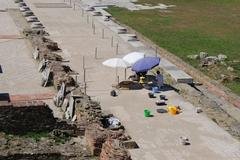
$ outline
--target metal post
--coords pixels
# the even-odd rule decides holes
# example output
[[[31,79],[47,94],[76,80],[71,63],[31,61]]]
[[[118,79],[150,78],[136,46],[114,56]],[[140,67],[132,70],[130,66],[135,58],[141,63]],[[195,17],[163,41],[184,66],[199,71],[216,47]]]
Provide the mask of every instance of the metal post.
[[[92,18],[92,29],[94,26],[94,20]]]
[[[84,83],[86,83],[86,69],[84,67],[83,71],[83,75],[84,73],[83,78]]]
[[[93,34],[95,34],[95,24],[93,24]]]
[[[113,47],[113,37],[112,35],[111,42],[111,47]]]
[[[78,78],[76,74],[75,79],[76,84],[78,84]]]
[[[83,72],[83,80],[84,82],[83,81],[84,85],[84,93],[86,96],[86,69],[84,67]]]
[[[84,85],[84,94],[86,95],[87,84],[85,82]]]
[[[98,51],[96,46],[95,51],[95,59],[97,59],[97,51]]]
[[[84,10],[82,8],[82,18],[84,15]]]
[[[104,29],[102,29],[102,39],[104,39]]]
[[[74,3],[74,11],[75,9],[75,1]]]
[[[70,0],[70,6],[72,6],[72,0]]]
[[[116,47],[116,56],[118,54],[118,50],[119,46],[117,42]]]
[[[119,84],[119,76],[117,76],[117,84]]]
[[[125,78],[126,81],[126,67],[124,70]]]
[[[85,57],[83,55],[83,60],[82,65],[84,66],[82,66],[84,70],[85,68]]]
[[[89,23],[89,15],[87,13],[87,23]]]

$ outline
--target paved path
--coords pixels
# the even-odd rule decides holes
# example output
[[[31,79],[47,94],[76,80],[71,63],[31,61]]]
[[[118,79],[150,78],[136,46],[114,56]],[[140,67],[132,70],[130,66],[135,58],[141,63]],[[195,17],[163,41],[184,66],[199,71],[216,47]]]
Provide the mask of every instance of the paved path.
[[[8,8],[16,8],[17,7],[13,2],[13,0],[1,0],[0,3],[0,11],[3,10],[7,9]]]
[[[28,46],[26,40],[22,39],[19,31],[20,28],[17,28],[12,17],[10,16],[9,12],[0,12],[0,25],[1,23],[0,32],[0,56],[1,54],[0,63],[1,68],[0,79],[0,93],[7,93],[13,96],[16,95],[21,96],[22,94],[26,95],[35,94],[41,94],[48,93],[54,90],[49,88],[44,88],[40,86],[41,79],[41,75],[37,71],[37,64],[33,60],[31,56],[31,52]],[[0,6],[3,8],[18,8],[13,2],[13,0],[0,0]]]
[[[168,91],[164,92],[169,99],[168,104],[180,105],[184,112],[176,116],[172,116],[168,114],[160,114],[156,113],[155,99],[149,99],[147,95],[148,90],[128,91],[121,91],[118,97],[114,98],[109,95],[111,89],[111,85],[115,80],[115,70],[101,65],[104,60],[115,56],[116,43],[119,43],[119,53],[122,54],[135,50],[133,46],[127,43],[103,25],[98,23],[94,20],[96,28],[96,34],[93,34],[92,25],[92,17],[89,18],[89,23],[87,23],[87,16],[82,17],[81,9],[74,10],[70,8],[36,8],[33,3],[46,3],[63,2],[59,0],[27,0],[30,6],[45,26],[47,31],[50,33],[50,37],[58,42],[63,50],[64,57],[70,60],[70,64],[74,69],[80,73],[79,80],[82,83],[82,58],[84,54],[87,71],[87,78],[88,86],[87,93],[96,100],[100,101],[103,109],[113,113],[121,120],[132,137],[138,144],[141,149],[131,150],[132,158],[138,160],[200,160],[204,159],[217,160],[236,160],[240,159],[240,143],[234,139],[225,131],[219,127],[212,121],[203,114],[196,114],[192,105],[186,102],[174,91]],[[187,136],[190,140],[191,146],[181,146],[178,141],[180,136]],[[144,108],[149,108],[155,117],[149,118],[143,118],[143,112]],[[95,47],[98,47],[98,59],[94,59],[94,53]],[[105,31],[105,39],[101,39],[101,32],[104,27]],[[110,45],[112,36],[114,36],[114,49]],[[118,70],[121,80],[123,79],[123,70]]]

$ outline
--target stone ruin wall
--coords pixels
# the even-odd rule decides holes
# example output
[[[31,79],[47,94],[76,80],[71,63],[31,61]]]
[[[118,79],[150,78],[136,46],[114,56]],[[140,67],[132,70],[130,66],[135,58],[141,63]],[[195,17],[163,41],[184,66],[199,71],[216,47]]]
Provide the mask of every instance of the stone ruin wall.
[[[104,125],[104,120],[109,116],[102,113],[100,104],[91,100],[89,96],[85,95],[81,95],[83,96],[77,100],[78,102],[76,105],[76,111],[75,111],[77,119],[77,123],[81,123],[85,124],[86,128],[85,129],[85,136],[90,152],[93,156],[98,156],[102,155],[100,160],[130,160],[130,154],[123,146],[119,145],[113,145],[108,145],[109,143],[105,144],[106,141],[117,141],[120,143],[118,144],[131,140],[131,137],[126,133],[124,128],[123,127],[118,129],[112,130],[108,128]],[[109,147],[107,147],[103,148],[104,144]],[[118,155],[122,155],[123,156],[118,156]],[[134,147],[130,148],[133,149]],[[110,151],[109,153],[107,152]]]

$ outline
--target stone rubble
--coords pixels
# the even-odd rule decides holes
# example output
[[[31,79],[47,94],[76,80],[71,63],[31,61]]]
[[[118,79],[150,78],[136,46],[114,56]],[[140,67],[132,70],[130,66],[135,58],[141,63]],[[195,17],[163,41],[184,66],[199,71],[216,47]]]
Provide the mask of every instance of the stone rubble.
[[[194,59],[195,60],[200,58],[199,55],[188,55],[187,58],[192,59]]]
[[[208,56],[202,59],[201,60],[201,64],[200,64],[202,67],[207,66],[213,65],[218,63],[219,61],[217,57],[215,56]]]
[[[52,83],[56,90],[58,90],[63,82],[68,86],[76,86],[75,81],[71,75],[69,74],[73,73],[69,66],[64,65],[62,64],[63,58],[57,53],[62,50],[59,48],[57,43],[45,37],[47,34],[46,32],[41,30],[37,31],[33,30],[24,30],[23,32],[26,37],[32,42],[32,44],[38,53],[38,56],[36,56],[36,60],[39,60],[41,66],[39,67],[39,71],[43,72],[48,69],[50,69],[50,76],[43,77],[43,84],[47,81],[49,81],[48,85]]]
[[[95,123],[91,123],[93,124],[88,125],[87,129],[86,127],[85,135],[91,154],[95,156],[98,156],[104,152],[103,154],[106,156],[106,152],[109,151],[103,148],[103,144],[108,140],[116,140],[121,144],[130,140],[131,138],[131,137],[127,135],[123,129],[117,130],[110,130],[106,128],[102,128],[104,127],[99,124]],[[118,147],[119,149],[125,152],[127,152],[127,151],[123,145],[122,145]],[[114,146],[109,146],[109,148],[114,150]],[[125,158],[129,157],[128,155],[124,155],[126,156]],[[110,153],[109,153],[110,155],[112,154]]]
[[[100,124],[103,119],[103,116],[100,104],[91,100],[89,96],[83,95],[82,95],[83,97],[76,100],[78,101],[75,105],[77,120],[85,121],[87,123],[98,123]]]
[[[221,83],[224,83],[232,81],[239,81],[240,77],[238,77],[236,73],[233,71],[235,71],[231,64],[232,63],[231,61],[227,61],[227,56],[223,54],[219,54],[216,56],[209,56],[208,53],[204,52],[200,52],[199,54],[192,55],[188,55],[187,58],[190,59],[194,60],[198,60],[200,64],[198,65],[203,68],[201,69],[206,69],[208,70],[208,74],[212,76],[213,78],[217,80]],[[225,67],[225,71],[224,69]],[[229,71],[231,72],[228,72]]]
[[[9,102],[4,104],[0,104],[0,131],[3,131],[7,133],[14,134],[20,134],[18,135],[24,134],[28,132],[38,132],[47,131],[49,132],[55,129],[58,129],[66,131],[70,131],[70,129],[73,134],[78,131],[77,130],[76,126],[68,124],[66,121],[59,121],[58,119],[54,118],[52,111],[48,106],[48,105],[41,101],[22,101],[18,102],[12,102],[14,103]]]
[[[195,60],[200,60],[201,64],[201,66],[208,66],[219,63],[223,63],[226,59],[227,61],[227,56],[223,54],[219,54],[216,56],[208,56],[210,55],[206,52],[201,52],[198,54],[192,55],[188,55],[187,58]]]
[[[229,66],[228,68],[227,66],[227,70],[233,72],[234,70],[234,68]]]
[[[199,58],[202,59],[206,58],[207,56],[208,58],[208,53],[204,52],[200,52],[199,54]]]
[[[227,56],[222,54],[219,54],[217,57],[219,61],[225,61],[227,58]]]

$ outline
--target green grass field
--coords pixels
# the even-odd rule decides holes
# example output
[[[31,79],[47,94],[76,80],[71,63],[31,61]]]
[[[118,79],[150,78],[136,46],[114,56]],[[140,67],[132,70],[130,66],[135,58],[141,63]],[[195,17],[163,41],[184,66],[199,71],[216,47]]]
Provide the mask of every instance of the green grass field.
[[[227,66],[232,66],[235,70],[231,75],[240,77],[240,0],[139,0],[139,3],[143,4],[145,3],[155,5],[160,3],[176,5],[176,7],[168,9],[171,12],[161,12],[158,10],[152,10],[130,11],[124,8],[112,7],[107,10],[119,21],[131,27],[150,39],[155,43],[173,53],[195,67],[198,68],[211,77],[217,80],[221,74],[229,74],[225,66],[217,66],[206,69],[199,68],[199,62],[195,60],[189,60],[186,55],[197,54],[202,51],[207,52],[212,55],[224,54],[228,56]],[[239,79],[234,81],[228,81],[223,84],[229,88],[234,92],[240,95],[240,83]]]

